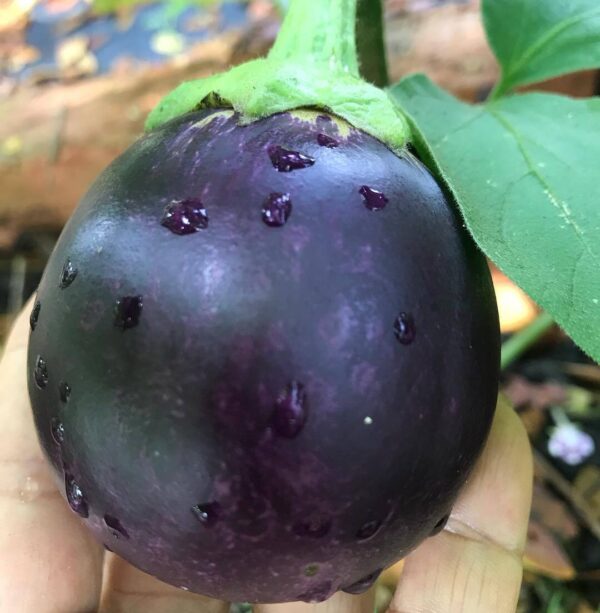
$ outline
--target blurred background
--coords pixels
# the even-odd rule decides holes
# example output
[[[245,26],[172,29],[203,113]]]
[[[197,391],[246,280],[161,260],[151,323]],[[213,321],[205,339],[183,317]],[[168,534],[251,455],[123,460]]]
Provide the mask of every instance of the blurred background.
[[[265,53],[275,38],[287,0],[259,0],[218,2],[207,0],[169,0],[161,2],[139,2],[135,0],[0,0],[0,349],[14,317],[38,283],[46,261],[66,220],[96,175],[140,135],[146,115],[160,98],[181,81],[210,74]],[[535,455],[534,499],[524,563],[525,575],[519,612],[588,613],[600,610],[600,367],[589,361],[558,328],[550,329],[502,372],[502,389],[511,399],[529,432]],[[479,15],[478,0],[386,0],[385,5],[389,65],[392,81],[409,72],[423,71],[462,99],[474,102],[484,100],[498,76],[498,68],[487,45]],[[535,304],[492,266],[505,340],[527,328],[539,313]],[[600,75],[596,72],[583,72],[544,83],[541,88],[578,97],[600,94]],[[383,611],[402,568],[401,563],[384,573],[377,588],[378,608]],[[240,603],[232,608],[238,612],[252,610]]]

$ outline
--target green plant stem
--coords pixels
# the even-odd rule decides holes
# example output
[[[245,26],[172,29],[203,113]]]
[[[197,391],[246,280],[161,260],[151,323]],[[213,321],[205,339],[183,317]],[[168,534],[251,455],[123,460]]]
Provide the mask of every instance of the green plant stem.
[[[534,321],[521,331],[515,334],[502,345],[501,354],[501,369],[505,369],[517,359],[526,351],[547,331],[555,324],[554,319],[547,313],[543,311]]]
[[[553,420],[556,426],[561,426],[570,425],[571,422],[565,412],[562,408],[556,406],[552,406],[549,410]]]
[[[268,56],[269,60],[309,62],[329,66],[332,72],[340,69],[347,74],[358,77],[359,73],[356,40],[356,18],[357,0],[320,0],[316,1],[292,0],[278,37]]]
[[[367,81],[378,87],[386,87],[389,83],[388,70],[386,56],[382,0],[358,0],[356,23],[356,42],[361,76]]]
[[[233,109],[238,113],[239,122],[245,124],[279,113],[303,108],[320,109],[345,120],[348,124],[378,139],[398,153],[403,153],[411,133],[406,116],[393,102],[387,92],[366,81],[360,76],[356,42],[357,0],[292,0],[277,39],[268,56],[236,66],[225,72],[182,83],[159,102],[146,120],[146,130],[152,130],[175,118],[191,111],[208,108]]]
[[[511,93],[511,88],[507,87],[505,79],[502,77],[495,85],[488,96],[486,102],[490,103],[496,101],[501,98]]]

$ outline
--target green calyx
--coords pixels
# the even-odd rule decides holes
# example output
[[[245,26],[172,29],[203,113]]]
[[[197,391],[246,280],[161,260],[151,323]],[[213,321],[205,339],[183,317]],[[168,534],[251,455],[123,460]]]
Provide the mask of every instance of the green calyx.
[[[277,113],[302,108],[319,109],[341,117],[356,128],[376,137],[394,150],[400,151],[409,140],[410,130],[406,119],[384,91],[364,81],[359,74],[356,46],[356,0],[293,0],[276,42],[267,58],[255,60],[233,68],[227,72],[206,78],[183,83],[164,98],[150,114],[146,123],[146,129],[151,130],[176,117],[192,111],[207,108],[231,108],[240,114],[240,123],[250,123]]]

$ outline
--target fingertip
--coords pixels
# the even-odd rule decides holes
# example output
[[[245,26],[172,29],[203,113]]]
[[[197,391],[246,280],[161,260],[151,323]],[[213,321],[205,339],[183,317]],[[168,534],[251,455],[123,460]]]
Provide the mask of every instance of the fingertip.
[[[150,575],[136,568],[117,555],[108,552],[105,559],[104,576],[104,584],[99,613],[161,613],[165,612],[174,613],[227,613],[230,607],[228,603],[190,592],[183,587],[179,588],[169,585]]]
[[[531,448],[527,434],[520,419],[504,396],[500,396],[491,431],[486,446],[454,508],[446,529],[452,532],[471,531],[498,544],[501,548],[521,554],[526,541],[527,526],[531,504],[533,480],[533,464]]]
[[[0,366],[0,419],[3,425],[0,436],[0,552],[0,609],[8,611],[51,611],[96,610],[101,582],[102,551],[59,494],[50,468],[41,450],[36,433],[27,390],[26,357],[31,300],[13,325]]]
[[[515,610],[522,576],[522,553],[525,541],[531,501],[532,483],[532,454],[527,435],[520,420],[504,397],[500,397],[489,437],[486,446],[456,504],[446,528],[438,535],[427,540],[405,560],[404,570],[389,612],[426,610],[435,613],[478,613],[482,611],[505,613]]]
[[[24,349],[27,345],[29,336],[30,324],[29,319],[35,300],[35,295],[32,295],[16,317],[11,326],[4,349],[4,353],[0,353],[1,358],[11,353],[20,349]]]
[[[357,596],[339,592],[335,594],[327,600],[321,603],[310,603],[296,602],[277,604],[270,604],[256,605],[254,608],[254,613],[373,613],[375,602],[375,588],[372,588],[363,594]]]

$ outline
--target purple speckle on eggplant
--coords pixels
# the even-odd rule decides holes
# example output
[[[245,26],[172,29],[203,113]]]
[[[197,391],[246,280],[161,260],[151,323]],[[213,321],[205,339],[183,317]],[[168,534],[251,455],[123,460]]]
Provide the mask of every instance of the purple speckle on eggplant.
[[[175,234],[182,235],[192,234],[208,227],[208,216],[203,204],[200,200],[191,198],[180,200],[175,200],[168,204],[163,213],[161,224]]]
[[[319,133],[317,136],[317,141],[320,146],[330,148],[335,148],[339,146],[339,140],[335,138],[324,133]]]
[[[298,151],[287,149],[279,145],[270,145],[268,148],[268,153],[274,168],[280,172],[290,172],[296,170],[308,168],[312,166],[315,162],[313,158]]]

